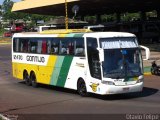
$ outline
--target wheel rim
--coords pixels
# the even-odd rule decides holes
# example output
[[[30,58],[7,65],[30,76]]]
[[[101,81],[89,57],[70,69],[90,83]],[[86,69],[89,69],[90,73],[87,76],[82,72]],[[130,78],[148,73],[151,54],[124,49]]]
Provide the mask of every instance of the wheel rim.
[[[26,72],[24,76],[24,80],[26,84],[27,85],[31,85],[31,83],[29,77],[27,73]]]
[[[155,71],[155,75],[158,75],[158,71],[156,69]]]
[[[86,89],[85,83],[83,82],[81,82],[79,86],[79,93],[81,96],[85,96],[87,92]]]
[[[151,67],[151,73],[154,74],[154,71]]]
[[[37,87],[37,84],[35,75],[32,75],[31,78],[32,85],[33,87]]]

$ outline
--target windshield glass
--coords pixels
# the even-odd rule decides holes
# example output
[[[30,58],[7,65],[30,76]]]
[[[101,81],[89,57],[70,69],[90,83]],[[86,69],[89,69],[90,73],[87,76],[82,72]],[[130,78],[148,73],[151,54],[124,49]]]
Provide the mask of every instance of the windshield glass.
[[[115,78],[117,79],[127,77],[134,77],[138,76],[142,74],[142,70],[141,59],[140,50],[137,48],[129,48],[127,49],[105,49],[104,52],[104,62],[102,63],[103,73],[103,77]]]

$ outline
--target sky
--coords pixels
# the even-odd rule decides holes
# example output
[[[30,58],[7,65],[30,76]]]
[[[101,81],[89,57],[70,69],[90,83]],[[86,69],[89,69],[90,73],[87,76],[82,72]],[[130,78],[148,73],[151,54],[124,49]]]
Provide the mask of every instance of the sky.
[[[22,0],[20,0],[11,0],[14,2],[18,2]],[[2,2],[5,0],[0,0],[0,5],[4,3]]]

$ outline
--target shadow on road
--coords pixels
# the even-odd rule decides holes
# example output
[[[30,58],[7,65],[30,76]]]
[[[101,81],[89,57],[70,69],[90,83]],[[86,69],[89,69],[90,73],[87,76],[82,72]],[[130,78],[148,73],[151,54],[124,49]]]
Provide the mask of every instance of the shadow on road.
[[[153,95],[157,93],[159,90],[154,88],[144,87],[142,92],[129,93],[125,94],[108,95],[103,95],[105,96],[93,94],[89,94],[89,97],[96,98],[104,100],[121,100],[130,99],[137,98],[148,97]],[[67,94],[72,94],[77,95],[75,94],[79,95],[78,94],[76,90],[73,90],[65,88],[58,87],[54,86],[48,85],[39,84],[39,88],[45,88],[47,90],[51,90],[64,93]],[[20,82],[18,83],[25,84],[24,82]]]
[[[49,90],[50,92],[50,90],[54,92],[55,91],[64,93],[68,94],[66,93],[71,94],[78,94],[76,90],[69,89],[55,86],[51,85],[40,84],[39,83],[37,88],[44,88],[45,90]],[[22,81],[18,83],[25,85],[25,82],[24,81]],[[26,86],[27,86],[27,85],[26,84]]]
[[[110,95],[103,96],[97,95],[90,95],[93,97],[104,100],[120,100],[131,99],[136,98],[147,97],[151,96],[155,94],[160,90],[153,88],[144,87],[142,92],[128,93],[124,94]]]

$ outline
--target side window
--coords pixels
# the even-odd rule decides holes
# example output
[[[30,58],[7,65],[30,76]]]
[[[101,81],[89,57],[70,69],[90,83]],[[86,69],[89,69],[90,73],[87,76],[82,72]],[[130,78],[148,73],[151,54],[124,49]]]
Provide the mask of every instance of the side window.
[[[29,39],[25,38],[14,38],[13,43],[13,51],[16,52],[28,52],[28,43]]]
[[[44,39],[42,41],[42,54],[46,54],[47,52],[47,41],[48,40]]]
[[[20,41],[19,38],[14,38],[13,41],[13,51],[15,52],[19,52],[19,50],[20,44],[19,46]]]
[[[73,38],[70,38],[66,41],[68,41],[67,50],[68,50],[67,54],[72,55],[74,54],[74,43]]]
[[[22,38],[24,39],[20,39],[20,52],[28,52],[28,43],[29,39],[27,38]]]
[[[29,44],[29,49],[30,53],[37,53],[37,47],[38,46],[37,42],[38,44],[37,39],[30,39]],[[42,42],[42,46],[43,46],[43,40]],[[42,47],[42,48],[43,48],[44,47]]]
[[[60,43],[60,54],[67,54],[67,49],[68,41],[67,41],[63,38],[61,38]]]
[[[72,38],[61,38],[60,41],[60,54],[65,55],[73,55],[74,51],[74,43]]]
[[[41,54],[42,52],[42,41],[39,37],[37,40],[38,41],[37,44],[37,53]]]
[[[51,54],[51,39],[48,39],[47,42],[47,54]]]
[[[54,38],[52,39],[51,40],[51,54],[58,54],[59,52],[59,41],[60,43],[59,39]]]
[[[42,54],[40,53],[45,54],[51,54],[51,40],[53,39],[47,38],[38,38],[37,41],[37,53]]]
[[[84,56],[85,55],[84,52],[85,54],[84,45],[84,38],[80,39],[81,38],[77,38],[74,43],[75,45],[75,55],[78,56]]]

